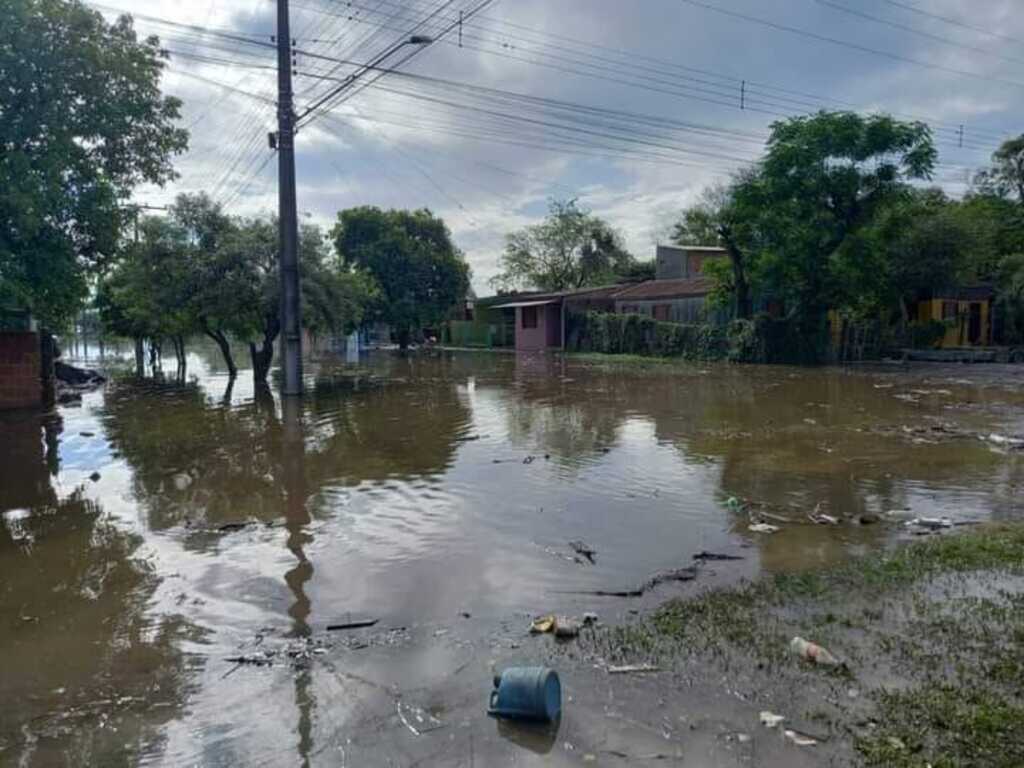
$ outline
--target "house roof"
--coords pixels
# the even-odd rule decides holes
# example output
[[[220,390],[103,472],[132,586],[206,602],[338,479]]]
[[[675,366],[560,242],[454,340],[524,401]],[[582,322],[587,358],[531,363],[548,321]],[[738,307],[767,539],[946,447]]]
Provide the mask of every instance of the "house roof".
[[[726,249],[719,246],[695,245],[657,244],[657,248],[685,251],[701,251],[725,253]]]
[[[533,299],[520,301],[516,301],[494,305],[490,305],[490,308],[495,309],[520,308],[547,305],[557,303],[561,299],[556,297],[547,299]]]
[[[707,277],[701,276],[688,278],[652,280],[628,287],[615,293],[614,298],[621,301],[634,300],[645,300],[702,297],[708,295],[714,287],[714,281]]]

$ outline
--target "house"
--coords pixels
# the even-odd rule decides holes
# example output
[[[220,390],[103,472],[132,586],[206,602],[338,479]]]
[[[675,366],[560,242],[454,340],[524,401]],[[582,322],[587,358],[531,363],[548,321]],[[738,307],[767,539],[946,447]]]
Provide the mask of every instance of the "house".
[[[515,347],[516,351],[539,351],[564,348],[567,316],[571,313],[585,313],[589,311],[613,312],[615,307],[613,295],[625,286],[615,285],[560,292],[519,294],[507,297],[499,303],[491,305],[490,309],[510,313],[514,325]]]
[[[995,293],[993,286],[980,284],[934,292],[931,298],[917,302],[916,318],[919,323],[940,322],[947,326],[945,334],[934,346],[944,349],[968,346],[987,346],[992,344],[993,334],[993,308]]]
[[[517,351],[538,351],[565,348],[567,317],[571,314],[584,314],[590,311],[648,315],[657,320],[680,323],[704,322],[708,319],[706,300],[713,288],[713,281],[702,274],[706,260],[725,257],[726,251],[720,247],[698,246],[656,246],[656,279],[632,284],[621,284],[551,293],[525,293],[479,300],[477,306],[487,305],[494,325],[495,312],[506,312],[503,327],[514,327],[514,346]]]

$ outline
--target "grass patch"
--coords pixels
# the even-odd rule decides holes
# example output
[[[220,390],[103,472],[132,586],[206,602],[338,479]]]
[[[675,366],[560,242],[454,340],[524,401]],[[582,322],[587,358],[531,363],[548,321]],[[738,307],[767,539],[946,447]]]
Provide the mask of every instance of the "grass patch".
[[[725,680],[736,675],[777,711],[820,713],[830,724],[830,733],[850,751],[849,757],[872,767],[1024,766],[1024,598],[1019,587],[1024,570],[1024,525],[989,524],[960,533],[929,538],[828,569],[767,577],[731,588],[713,590],[693,598],[668,601],[643,623],[606,632],[605,651],[620,661],[642,659],[671,665],[673,659],[701,657],[698,667],[712,669]],[[790,654],[787,643],[797,634],[826,646],[849,666],[840,669],[816,667]],[[829,701],[827,718],[820,704]]]

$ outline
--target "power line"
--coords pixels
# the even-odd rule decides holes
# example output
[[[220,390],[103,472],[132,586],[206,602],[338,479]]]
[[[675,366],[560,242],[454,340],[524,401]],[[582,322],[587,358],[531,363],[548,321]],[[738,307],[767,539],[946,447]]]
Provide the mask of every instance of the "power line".
[[[966,44],[938,35],[930,33],[896,21],[880,17],[827,0],[814,0],[819,4],[856,17],[880,24],[890,26],[933,41],[984,55],[1001,59],[1016,64],[1024,64],[1024,59],[1006,56],[989,49]]]
[[[1024,83],[985,75],[932,63],[904,56],[887,51],[816,33],[812,31],[798,28],[709,4],[698,0],[679,0],[684,3],[720,14],[781,31],[852,49],[919,66],[988,82],[992,82],[1024,89]]]
[[[918,15],[941,21],[947,24],[995,38],[1000,39],[1020,45],[1024,45],[1024,40],[996,32],[966,23],[958,19],[937,14],[897,0],[882,0],[880,1]]]
[[[558,54],[572,53],[588,59],[609,63],[615,66],[614,73],[621,74],[623,70],[636,70],[675,77],[682,77],[691,81],[726,90],[709,92],[715,96],[725,96],[730,103],[725,106],[733,106],[739,103],[740,88],[745,84],[751,94],[764,96],[773,100],[772,105],[778,107],[778,100],[816,109],[828,103],[837,104],[854,109],[859,109],[858,105],[833,98],[768,84],[749,79],[684,65],[630,51],[625,51],[596,43],[584,41],[551,32],[536,30],[526,26],[505,20],[496,23],[503,27],[518,29],[535,38],[558,40]],[[591,77],[600,77],[595,74],[538,62],[534,59],[509,53],[510,50],[526,49],[514,43],[502,43],[499,50],[476,47],[471,49],[494,55]],[[937,119],[893,112],[897,116],[930,123],[934,128],[956,134],[959,140],[960,124],[947,125]],[[666,72],[664,67],[687,72],[693,72],[729,82],[719,83]],[[596,66],[589,63],[550,54],[542,50],[530,49],[529,53],[571,62],[577,65]],[[618,61],[583,51],[571,51],[572,47],[607,51],[626,60]],[[988,135],[995,141],[1004,138],[1004,134],[974,128],[973,133],[980,137]],[[815,103],[764,93],[762,89],[812,99]],[[477,22],[467,22],[465,26],[485,30],[480,21],[493,21],[487,17],[478,17]],[[637,65],[636,60],[648,61],[660,65],[658,69]],[[527,39],[527,43],[550,49],[555,46]],[[485,38],[478,36],[466,36],[486,43]],[[348,6],[362,7],[352,0]],[[611,82],[619,82],[621,78],[611,78]],[[359,23],[375,23],[361,19]],[[697,99],[714,103],[719,102],[706,99]],[[447,41],[450,45],[455,45],[455,41]],[[674,84],[678,87],[691,87],[683,85]],[[329,13],[318,9],[316,12]]]

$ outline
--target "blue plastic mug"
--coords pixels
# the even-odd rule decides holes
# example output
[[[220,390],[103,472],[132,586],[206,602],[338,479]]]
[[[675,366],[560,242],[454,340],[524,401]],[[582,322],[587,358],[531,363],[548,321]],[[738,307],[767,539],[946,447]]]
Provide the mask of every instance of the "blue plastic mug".
[[[547,722],[554,721],[561,715],[561,689],[559,677],[555,671],[545,667],[513,667],[494,677],[494,688],[491,693],[488,714],[498,717]]]

